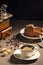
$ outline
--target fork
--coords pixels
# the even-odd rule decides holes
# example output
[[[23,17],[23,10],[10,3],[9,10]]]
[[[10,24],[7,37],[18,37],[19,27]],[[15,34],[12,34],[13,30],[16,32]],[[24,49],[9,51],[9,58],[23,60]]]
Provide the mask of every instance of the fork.
[[[43,48],[43,40],[41,35],[39,35],[41,42],[41,44],[38,44],[40,48]]]

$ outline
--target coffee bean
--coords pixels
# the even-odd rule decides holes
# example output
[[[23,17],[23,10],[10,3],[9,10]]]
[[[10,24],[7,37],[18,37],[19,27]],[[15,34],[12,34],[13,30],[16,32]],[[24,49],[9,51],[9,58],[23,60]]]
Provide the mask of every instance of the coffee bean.
[[[1,57],[5,57],[4,53],[3,55],[2,53]]]
[[[9,48],[12,49],[12,48],[13,47]]]
[[[8,45],[9,44],[5,45],[8,46]]]
[[[2,47],[1,45],[0,48]]]
[[[15,44],[11,44],[9,45],[13,45]]]

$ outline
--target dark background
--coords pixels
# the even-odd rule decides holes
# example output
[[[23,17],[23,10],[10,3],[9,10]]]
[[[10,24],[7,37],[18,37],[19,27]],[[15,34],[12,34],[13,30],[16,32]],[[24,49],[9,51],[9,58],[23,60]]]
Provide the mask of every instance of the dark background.
[[[18,19],[41,19],[42,21],[43,17],[43,0],[0,0],[0,4],[1,2],[0,6],[3,4],[7,4],[8,5],[7,12],[9,12],[13,14],[13,18]]]

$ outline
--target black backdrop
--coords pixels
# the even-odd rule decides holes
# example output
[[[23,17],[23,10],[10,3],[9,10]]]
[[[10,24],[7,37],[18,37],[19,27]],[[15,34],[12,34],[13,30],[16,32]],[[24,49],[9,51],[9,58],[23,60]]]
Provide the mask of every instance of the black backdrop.
[[[7,4],[8,6],[7,11],[13,14],[15,16],[12,16],[16,19],[43,19],[43,0],[0,0],[0,4],[1,2],[0,6],[2,4]]]

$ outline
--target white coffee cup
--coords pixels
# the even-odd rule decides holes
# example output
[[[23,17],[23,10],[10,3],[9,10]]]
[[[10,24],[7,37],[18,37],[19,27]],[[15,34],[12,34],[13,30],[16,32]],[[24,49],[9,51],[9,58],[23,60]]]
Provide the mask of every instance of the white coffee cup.
[[[35,47],[31,45],[23,45],[22,44],[21,49],[22,56],[27,57],[31,57],[34,53]]]

